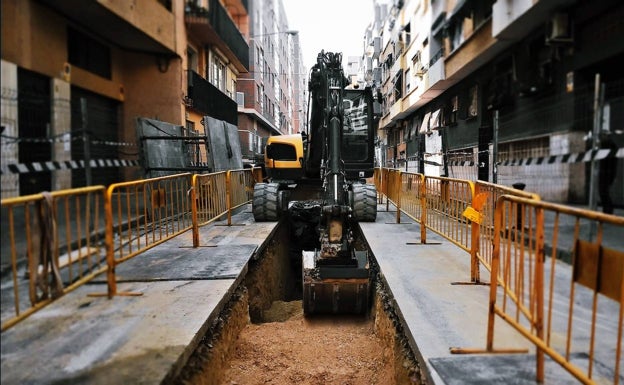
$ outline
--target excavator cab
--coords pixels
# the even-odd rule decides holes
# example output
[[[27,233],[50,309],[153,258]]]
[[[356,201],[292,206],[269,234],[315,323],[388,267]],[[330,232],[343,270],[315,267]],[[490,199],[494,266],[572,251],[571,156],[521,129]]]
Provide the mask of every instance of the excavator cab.
[[[343,108],[344,112],[342,138],[341,141],[341,153],[347,180],[354,180],[373,177],[374,168],[374,143],[376,128],[374,124],[373,107],[373,99],[371,89],[365,89],[361,90],[345,90],[343,101]]]

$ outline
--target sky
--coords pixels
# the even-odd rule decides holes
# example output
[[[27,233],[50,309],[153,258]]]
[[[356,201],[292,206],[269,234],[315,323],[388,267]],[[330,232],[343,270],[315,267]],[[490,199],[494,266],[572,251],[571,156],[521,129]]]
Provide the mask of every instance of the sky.
[[[373,20],[374,15],[373,0],[282,0],[286,12],[289,28],[298,32],[302,53],[303,63],[308,70],[316,63],[316,57],[321,50],[343,53],[343,66],[346,66],[346,59],[350,56],[360,56],[363,52],[363,38],[367,27]]]

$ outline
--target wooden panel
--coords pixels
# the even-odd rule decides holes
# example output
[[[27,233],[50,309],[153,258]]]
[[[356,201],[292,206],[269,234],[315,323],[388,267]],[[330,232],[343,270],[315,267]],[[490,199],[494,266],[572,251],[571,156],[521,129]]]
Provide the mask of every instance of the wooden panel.
[[[578,240],[576,245],[574,267],[574,278],[575,282],[579,283],[612,299],[619,302],[622,295],[622,287],[624,280],[624,252],[603,247],[597,244],[581,240]]]

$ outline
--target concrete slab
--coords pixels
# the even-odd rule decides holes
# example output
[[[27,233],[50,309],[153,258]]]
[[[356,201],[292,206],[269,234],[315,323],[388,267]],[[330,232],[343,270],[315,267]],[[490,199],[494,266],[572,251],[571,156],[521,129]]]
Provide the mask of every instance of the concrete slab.
[[[431,359],[432,364],[447,385],[486,385],[491,384],[520,385],[535,385],[535,355],[490,355],[488,356],[462,356],[435,358]],[[552,360],[546,359],[544,384],[577,385],[578,381],[570,376],[562,367]]]
[[[118,282],[131,281],[184,280],[235,278],[245,271],[245,267],[251,255],[255,253],[258,245],[220,245],[213,247],[191,248],[178,248],[172,247],[156,249],[152,252],[141,255],[123,263],[116,269],[116,273]]]
[[[203,333],[208,327],[233,288],[235,279],[215,280],[144,282],[120,284],[118,290],[144,294],[140,296],[119,296],[110,300],[105,297],[88,297],[88,293],[101,293],[106,291],[105,285],[85,285],[38,312],[14,327],[2,333],[2,358],[1,383],[6,384],[48,384],[63,383],[86,384],[156,384],[161,382],[178,361],[185,361]]]

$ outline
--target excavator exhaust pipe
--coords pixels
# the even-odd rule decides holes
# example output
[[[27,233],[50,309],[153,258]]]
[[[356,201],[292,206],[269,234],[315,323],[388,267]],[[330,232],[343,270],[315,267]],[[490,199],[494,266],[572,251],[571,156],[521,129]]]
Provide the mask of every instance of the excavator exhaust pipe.
[[[345,261],[334,261],[326,264],[320,259],[318,251],[303,251],[303,308],[304,314],[362,314],[367,312],[369,305],[369,298],[371,294],[370,279],[370,269],[366,251],[353,251],[353,256]]]

